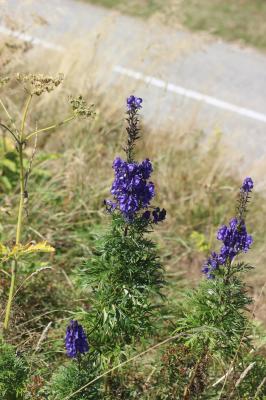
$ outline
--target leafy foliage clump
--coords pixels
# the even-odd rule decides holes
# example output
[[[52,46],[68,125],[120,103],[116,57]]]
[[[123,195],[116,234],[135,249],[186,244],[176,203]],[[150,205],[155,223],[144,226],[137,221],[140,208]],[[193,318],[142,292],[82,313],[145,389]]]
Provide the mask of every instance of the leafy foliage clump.
[[[265,354],[253,354],[251,353],[242,360],[237,369],[237,379],[235,379],[236,384],[230,387],[231,391],[237,395],[244,400],[248,400],[251,398],[257,400],[261,399],[265,399],[266,393],[266,359]]]
[[[92,355],[79,361],[70,362],[62,366],[55,372],[49,385],[47,388],[48,396],[48,400],[60,400],[78,391],[78,393],[72,396],[71,399],[76,400],[94,400],[101,399],[100,395],[99,382],[93,384],[79,391],[84,386],[96,377],[98,369],[96,358]]]
[[[92,333],[91,340],[98,349],[111,349],[117,345],[129,344],[151,330],[152,326],[152,320],[156,308],[152,299],[159,293],[163,283],[162,267],[159,262],[154,243],[145,237],[145,232],[140,220],[128,226],[121,216],[113,214],[110,231],[103,237],[101,248],[97,249],[97,254],[89,260],[85,262],[81,272],[82,283],[86,285],[91,291],[92,307],[87,317],[90,326],[95,326],[95,334]]]
[[[189,398],[197,398],[204,390],[208,382],[207,379],[206,369],[208,364],[208,357],[205,355],[203,359],[198,358],[196,353],[193,353],[188,347],[178,343],[175,343],[167,347],[163,353],[161,360],[160,366],[154,379],[153,386],[150,392],[150,396],[159,400],[172,400],[185,398],[185,394],[189,395]]]
[[[29,367],[26,358],[21,354],[17,353],[15,348],[11,345],[0,341],[0,388],[1,398],[4,400],[16,400],[23,399],[23,395],[25,394],[29,371]]]
[[[250,327],[248,319],[245,311],[251,300],[247,293],[246,285],[238,277],[234,276],[229,282],[219,279],[202,280],[197,289],[188,292],[183,303],[183,316],[179,321],[178,331],[187,333],[186,343],[193,349],[197,351],[207,346],[208,351],[225,361],[230,359],[239,346],[244,347],[249,344]]]

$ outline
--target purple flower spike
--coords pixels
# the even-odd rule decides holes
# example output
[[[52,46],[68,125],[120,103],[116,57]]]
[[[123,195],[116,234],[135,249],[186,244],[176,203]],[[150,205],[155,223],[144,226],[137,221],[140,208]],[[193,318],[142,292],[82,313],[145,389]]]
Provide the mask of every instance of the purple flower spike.
[[[71,320],[66,330],[65,343],[66,350],[67,354],[70,358],[77,358],[79,354],[83,354],[89,351],[89,347],[86,335],[84,331],[82,326],[78,324],[79,323],[75,320]]]
[[[243,182],[241,189],[245,192],[247,193],[252,191],[252,190],[254,186],[253,180],[249,177],[246,177]]]
[[[231,219],[228,226],[222,225],[218,230],[217,235],[217,239],[223,243],[218,254],[213,252],[203,265],[202,271],[209,279],[212,274],[211,272],[218,269],[223,266],[227,266],[231,264],[235,257],[242,253],[246,253],[250,248],[253,242],[252,236],[247,233],[245,222],[245,216],[247,203],[249,198],[248,193],[251,192],[254,186],[252,179],[246,176],[240,189],[240,197],[237,217]]]
[[[134,97],[136,96],[132,95],[127,98],[127,107],[129,111],[131,111],[139,109],[142,107],[141,104],[143,100],[141,99],[143,98]]]
[[[130,163],[125,161],[118,157],[113,161],[113,168],[115,172],[115,178],[112,185],[111,193],[114,197],[114,202],[107,200],[106,203],[110,212],[114,211],[116,209],[120,210],[126,220],[131,222],[134,218],[135,214],[143,208],[147,208],[149,206],[150,202],[155,195],[154,184],[148,180],[152,171],[152,163],[147,159],[140,163],[134,162]]]

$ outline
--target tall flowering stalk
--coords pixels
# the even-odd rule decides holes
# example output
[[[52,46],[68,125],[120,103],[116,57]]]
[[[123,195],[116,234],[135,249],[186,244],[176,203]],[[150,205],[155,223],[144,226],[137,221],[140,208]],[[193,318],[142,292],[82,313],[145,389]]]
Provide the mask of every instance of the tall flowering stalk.
[[[27,211],[28,191],[27,185],[29,176],[31,172],[33,159],[35,154],[37,142],[37,138],[40,133],[47,132],[67,123],[79,116],[86,117],[92,115],[92,111],[91,107],[87,107],[81,96],[76,99],[70,99],[72,110],[71,115],[61,121],[52,124],[46,127],[36,129],[32,131],[29,130],[28,119],[33,98],[52,91],[61,84],[63,78],[61,74],[56,78],[39,74],[17,74],[16,79],[18,83],[22,84],[26,95],[22,113],[21,123],[19,129],[1,98],[0,105],[5,115],[7,121],[3,123],[0,119],[0,126],[10,135],[13,140],[18,153],[19,165],[19,178],[20,188],[18,212],[17,217],[15,244],[12,249],[0,243],[0,262],[5,266],[7,262],[11,262],[11,279],[7,304],[6,307],[4,322],[4,330],[8,329],[12,306],[15,290],[19,259],[26,256],[31,253],[48,252],[55,250],[44,241],[35,245],[30,243],[26,244],[22,244],[22,236],[24,216]],[[33,137],[35,140],[35,148],[29,161],[25,156],[25,149]],[[29,167],[24,169],[27,162]]]
[[[106,210],[111,222],[109,229],[101,239],[92,257],[85,261],[79,273],[80,281],[88,297],[90,308],[87,312],[83,311],[80,316],[83,321],[84,330],[76,321],[71,321],[67,329],[65,341],[68,356],[79,361],[69,363],[55,374],[52,381],[52,392],[60,398],[74,393],[73,399],[77,400],[81,398],[94,399],[112,398],[112,385],[119,386],[119,378],[113,381],[112,375],[105,377],[102,389],[98,390],[100,381],[96,377],[96,383],[88,386],[87,383],[125,357],[127,345],[134,345],[139,339],[152,332],[155,326],[155,319],[157,315],[158,300],[161,296],[160,290],[164,282],[163,277],[163,270],[158,258],[155,245],[147,236],[152,227],[165,219],[166,211],[157,207],[152,206],[151,202],[155,195],[154,185],[150,180],[153,169],[151,161],[146,159],[139,163],[135,159],[134,150],[136,141],[140,138],[139,118],[138,114],[143,100],[131,95],[127,100],[127,137],[125,149],[126,159],[116,157],[113,163],[115,177],[110,191],[113,198],[105,201]],[[87,336],[90,344],[90,351],[88,352]],[[88,353],[84,358],[83,353]]]
[[[181,346],[185,345],[187,352],[193,356],[195,362],[187,366],[185,357],[182,368],[186,372],[179,391],[180,398],[191,398],[195,395],[216,396],[218,387],[210,390],[211,372],[217,369],[222,364],[231,368],[233,363],[238,364],[251,347],[251,324],[247,317],[247,307],[253,302],[248,295],[245,283],[242,279],[242,273],[252,268],[248,263],[236,261],[237,256],[248,251],[253,241],[252,236],[247,233],[245,218],[247,211],[247,206],[253,186],[252,178],[246,177],[241,187],[235,215],[230,221],[228,225],[223,225],[218,229],[217,238],[222,244],[219,252],[213,252],[201,269],[208,279],[203,279],[197,288],[188,292],[183,304],[183,315],[177,324],[177,331],[185,334],[178,344],[176,350]]]
[[[209,279],[215,277],[215,271],[218,271],[221,267],[225,268],[223,272],[226,280],[230,275],[231,267],[232,263],[236,256],[243,252],[246,253],[253,242],[252,236],[247,233],[245,222],[245,217],[247,210],[247,204],[249,200],[249,195],[253,188],[253,180],[248,176],[244,181],[240,189],[239,199],[237,207],[237,215],[231,219],[228,226],[222,224],[217,233],[217,239],[223,243],[219,252],[220,253],[213,252],[204,265],[202,270]]]
[[[166,216],[166,211],[152,205],[152,201],[155,195],[155,187],[150,179],[153,171],[151,160],[147,159],[140,162],[136,161],[134,152],[136,141],[140,139],[139,112],[142,106],[142,99],[131,95],[127,100],[127,140],[124,148],[126,159],[118,157],[112,162],[115,175],[111,190],[112,200],[105,200],[106,210],[111,216],[112,223],[110,229],[101,241],[96,256],[84,263],[81,273],[81,282],[87,289],[90,295],[92,307],[86,318],[88,329],[91,333],[89,337],[91,345],[102,353],[103,358],[108,359],[124,346],[137,340],[152,329],[154,321],[156,306],[163,282],[163,272],[157,254],[155,245],[147,236],[153,226],[164,220]]]

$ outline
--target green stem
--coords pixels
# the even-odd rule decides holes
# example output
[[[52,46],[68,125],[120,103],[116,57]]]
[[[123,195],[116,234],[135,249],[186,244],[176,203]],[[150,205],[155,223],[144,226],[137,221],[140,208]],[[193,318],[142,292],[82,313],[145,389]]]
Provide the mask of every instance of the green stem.
[[[23,140],[26,119],[28,113],[29,107],[33,96],[34,95],[30,94],[27,99],[25,105],[24,111],[21,123],[20,138],[21,143]]]
[[[12,263],[11,280],[9,292],[9,295],[5,313],[4,328],[6,331],[8,328],[9,320],[10,316],[12,303],[15,287],[15,277],[17,261],[15,261]]]
[[[58,123],[56,123],[47,127],[39,129],[31,133],[27,136],[26,135],[26,140],[27,140],[41,132],[50,131],[48,130],[54,129],[74,119],[76,117],[73,115],[70,117],[69,117],[62,121]]]
[[[23,216],[24,196],[24,172],[23,159],[23,155],[22,144],[19,144],[19,158],[20,178],[20,199],[18,213],[17,225],[16,236],[16,244],[19,244],[21,239],[22,218]]]
[[[0,98],[0,105],[1,105],[9,120],[12,124],[15,131],[17,134],[17,129],[13,119],[12,118],[4,104]]]
[[[25,124],[29,108],[32,98],[32,94],[30,94],[27,99],[26,101],[23,115],[21,125],[20,138],[19,136],[20,142],[18,145],[19,158],[20,180],[20,200],[18,212],[17,226],[16,235],[16,244],[19,244],[21,239],[22,217],[23,217],[24,195],[25,188],[23,158],[23,146],[24,136]]]
[[[0,126],[6,130],[12,135],[16,142],[17,144],[19,141],[16,135],[9,127],[4,124],[0,122]]]
[[[3,145],[3,149],[4,155],[7,151],[6,138],[6,134],[4,130],[3,132],[2,141]]]
[[[32,99],[32,95],[29,95],[26,101],[22,119],[18,147],[19,157],[20,179],[20,200],[19,204],[17,224],[16,235],[16,246],[20,243],[21,239],[22,221],[23,216],[24,196],[24,178],[23,155],[23,145],[25,125],[26,120],[30,104]],[[10,284],[8,300],[6,308],[4,326],[4,330],[7,330],[9,322],[14,294],[15,288],[15,284],[17,265],[17,259],[12,264],[11,278],[11,282]]]

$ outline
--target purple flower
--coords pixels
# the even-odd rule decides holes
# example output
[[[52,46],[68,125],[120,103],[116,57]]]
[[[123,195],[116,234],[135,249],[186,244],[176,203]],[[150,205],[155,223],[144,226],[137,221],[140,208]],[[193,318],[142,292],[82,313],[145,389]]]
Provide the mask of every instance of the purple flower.
[[[142,175],[144,179],[149,179],[150,176],[153,171],[152,164],[150,160],[149,159],[145,159],[139,166],[141,171],[142,171]]]
[[[142,214],[142,218],[146,220],[149,220],[150,218],[151,212],[148,210],[147,210]]]
[[[70,358],[74,358],[78,357],[79,354],[83,354],[89,351],[89,347],[86,335],[84,331],[82,326],[78,324],[79,323],[75,320],[71,320],[66,330],[65,341],[65,345],[67,354]]]
[[[131,221],[137,212],[143,208],[147,208],[150,204],[151,199],[155,196],[154,184],[148,180],[152,171],[152,163],[147,159],[140,163],[135,162],[129,163],[118,157],[113,161],[113,168],[115,172],[115,177],[111,189],[111,193],[114,197],[114,202],[107,200],[106,203],[110,211],[112,211],[116,208],[120,210],[126,220]]]
[[[224,226],[220,227],[217,233],[217,239],[220,240],[224,240],[225,237],[227,233],[227,229],[226,225],[222,225]]]
[[[155,195],[155,191],[154,184],[148,180],[153,170],[151,161],[146,159],[140,163],[134,162],[127,162],[118,157],[113,161],[113,168],[115,172],[115,177],[111,189],[111,193],[114,197],[114,201],[106,200],[105,203],[107,211],[112,212],[115,210],[119,210],[122,214],[127,222],[132,222],[139,211],[148,208],[152,199]],[[165,209],[156,208],[152,213],[152,223],[157,223],[164,220],[166,216],[166,212]],[[151,212],[147,210],[142,214],[143,219],[150,220]]]
[[[245,192],[247,193],[252,191],[252,190],[254,186],[253,180],[249,177],[246,177],[243,182],[241,189]]]
[[[238,225],[238,221],[236,217],[235,217],[231,219],[229,223],[231,229],[234,230],[236,229]]]
[[[104,200],[104,204],[106,207],[107,212],[112,213],[116,208],[116,204],[110,200]]]
[[[209,278],[211,274],[211,271],[218,269],[221,264],[221,260],[219,255],[217,253],[213,252],[212,252],[210,257],[206,260],[205,264],[203,265],[202,272],[206,274],[207,278]]]
[[[141,108],[142,107],[141,104],[143,100],[140,98],[136,97],[133,95],[132,95],[127,98],[127,107],[129,111],[133,111]]]
[[[159,207],[157,207],[152,213],[153,217],[153,221],[152,222],[156,224],[159,222],[163,221],[165,219],[166,215],[166,210],[163,208],[161,211]]]
[[[236,218],[232,218],[230,222],[228,227],[224,225],[220,227],[217,233],[217,239],[223,242],[219,254],[214,253],[208,258],[203,267],[202,271],[208,276],[211,270],[214,270],[227,263],[232,261],[236,256],[242,252],[247,252],[253,242],[253,239],[251,235],[247,234],[246,226],[244,220],[240,221]]]

